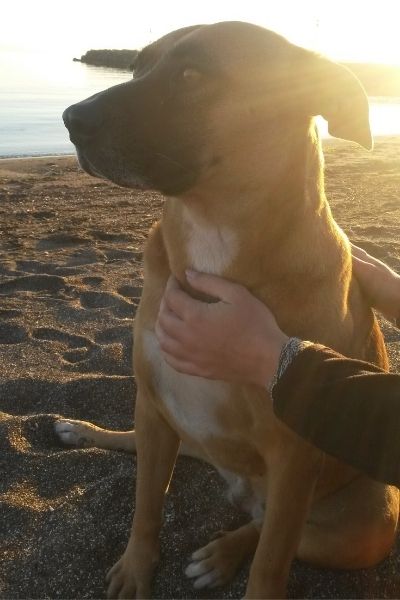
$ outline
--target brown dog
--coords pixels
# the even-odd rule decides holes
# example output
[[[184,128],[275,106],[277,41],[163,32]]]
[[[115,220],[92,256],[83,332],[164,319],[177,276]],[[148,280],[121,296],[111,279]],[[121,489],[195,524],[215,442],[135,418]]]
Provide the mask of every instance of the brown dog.
[[[168,197],[161,222],[152,229],[145,253],[145,286],[135,325],[136,431],[120,433],[101,430],[87,423],[60,421],[55,427],[65,442],[81,440],[104,447],[137,450],[138,466],[136,509],[131,536],[125,553],[109,574],[109,598],[147,597],[158,556],[163,501],[181,441],[194,453],[215,465],[232,485],[231,491],[252,514],[252,522],[211,542],[194,554],[186,574],[195,579],[195,587],[214,586],[229,580],[244,557],[255,551],[247,589],[248,598],[283,597],[290,565],[296,553],[301,559],[332,568],[354,568],[372,566],[387,556],[394,539],[398,516],[398,491],[374,481],[322,454],[277,422],[265,390],[179,374],[165,363],[154,332],[160,301],[171,272],[190,293],[184,274],[186,267],[216,273],[243,284],[272,309],[282,329],[289,334],[325,343],[348,355],[364,358],[388,366],[381,332],[352,275],[349,242],[333,220],[324,193],[321,149],[312,116],[324,115],[332,135],[355,141],[371,149],[367,99],[361,85],[347,69],[294,45],[270,31],[247,23],[229,22],[182,29],[172,33],[144,49],[137,58],[135,78],[68,108],[63,116],[84,170],[125,186],[159,190]]]

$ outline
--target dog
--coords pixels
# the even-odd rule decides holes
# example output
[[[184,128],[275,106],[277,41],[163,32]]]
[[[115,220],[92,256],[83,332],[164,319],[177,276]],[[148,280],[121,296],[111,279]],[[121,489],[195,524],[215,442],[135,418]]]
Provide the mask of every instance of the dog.
[[[84,171],[127,187],[161,191],[167,198],[162,218],[151,230],[144,256],[145,283],[135,322],[134,364],[137,386],[134,432],[112,432],[84,422],[60,420],[55,426],[62,441],[138,452],[136,510],[126,551],[108,575],[110,598],[150,597],[152,575],[158,560],[163,500],[182,441],[186,452],[201,457],[215,466],[231,485],[231,494],[249,511],[252,521],[235,531],[228,532],[194,553],[186,572],[197,588],[220,585],[229,580],[247,555],[254,553],[246,593],[246,598],[283,598],[293,556],[323,567],[351,569],[373,566],[389,553],[395,537],[398,515],[398,490],[377,482],[312,447],[277,420],[265,389],[181,374],[166,364],[154,330],[160,302],[171,273],[192,296],[198,297],[184,277],[188,267],[224,276],[245,286],[272,310],[280,326],[287,334],[324,343],[347,355],[369,360],[387,369],[386,351],[378,324],[352,272],[349,242],[333,219],[324,193],[323,158],[313,117],[321,114],[328,122],[330,134],[372,148],[367,96],[357,78],[345,67],[295,45],[270,30],[240,21],[187,27],[170,33],[142,50],[137,57],[133,80],[113,87],[68,108],[63,116]]]

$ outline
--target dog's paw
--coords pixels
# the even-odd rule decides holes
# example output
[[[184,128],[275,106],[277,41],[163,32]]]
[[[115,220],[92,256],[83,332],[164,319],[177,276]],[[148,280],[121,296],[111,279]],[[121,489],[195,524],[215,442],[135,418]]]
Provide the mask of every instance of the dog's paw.
[[[60,441],[64,444],[72,446],[85,447],[91,447],[96,444],[91,436],[91,425],[77,420],[58,419],[54,424],[54,429]]]
[[[192,562],[188,566],[185,571],[186,576],[194,580],[194,589],[200,589],[208,587],[213,588],[224,584],[232,579],[243,559],[243,554],[238,547],[231,533],[219,532],[218,538],[211,542],[207,545],[193,553],[191,557]]]

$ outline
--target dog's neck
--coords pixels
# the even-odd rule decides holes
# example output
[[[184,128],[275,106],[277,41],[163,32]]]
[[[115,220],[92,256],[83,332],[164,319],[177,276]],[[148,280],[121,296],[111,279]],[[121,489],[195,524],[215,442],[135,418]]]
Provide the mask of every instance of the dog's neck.
[[[184,269],[190,268],[224,276],[241,283],[265,300],[273,288],[276,297],[303,273],[311,274],[315,278],[322,278],[325,272],[339,267],[342,259],[341,246],[343,242],[340,231],[333,220],[325,197],[322,167],[322,154],[318,139],[312,135],[289,156],[287,167],[282,177],[271,185],[271,181],[260,172],[256,190],[234,189],[235,181],[217,196],[208,190],[196,191],[183,199],[171,199],[167,202],[163,224],[163,232],[171,270],[188,290]]]

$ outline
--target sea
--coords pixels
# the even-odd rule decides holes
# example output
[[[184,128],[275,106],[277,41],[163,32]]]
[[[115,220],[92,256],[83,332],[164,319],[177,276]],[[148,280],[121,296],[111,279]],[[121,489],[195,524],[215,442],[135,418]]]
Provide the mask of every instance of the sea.
[[[68,106],[104,89],[129,80],[133,75],[129,72],[115,69],[92,66],[73,61],[71,55],[50,52],[33,52],[9,50],[0,50],[0,157],[16,157],[67,154],[74,154],[74,148],[69,139],[61,117],[63,110]],[[400,97],[370,97],[370,117],[373,136],[400,135]],[[321,118],[317,118],[322,137],[329,137],[326,122]]]

